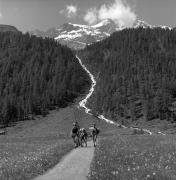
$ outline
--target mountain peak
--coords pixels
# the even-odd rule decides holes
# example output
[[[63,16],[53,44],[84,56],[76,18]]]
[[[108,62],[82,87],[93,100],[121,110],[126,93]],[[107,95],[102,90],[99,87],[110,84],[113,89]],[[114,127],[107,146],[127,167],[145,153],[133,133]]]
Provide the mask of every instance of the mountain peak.
[[[38,36],[54,38],[54,39],[62,44],[66,45],[71,48],[76,49],[81,49],[85,47],[87,45],[100,41],[108,37],[114,32],[119,31],[125,29],[125,27],[119,27],[113,20],[109,19],[105,19],[100,22],[96,24],[91,26],[87,25],[83,25],[71,23],[66,23],[62,25],[57,28],[52,28],[49,30],[45,32],[40,31],[36,33],[30,33]],[[131,28],[140,28],[138,27],[147,28],[155,28],[155,26],[153,26],[142,20],[137,19]],[[159,26],[159,27],[163,28],[167,28],[164,26]]]
[[[139,27],[146,28],[150,28],[154,27],[145,21],[137,19],[134,23],[133,26],[133,28],[138,28]]]
[[[92,27],[97,28],[104,26],[106,26],[110,24],[114,24],[114,21],[110,19],[105,19],[103,20],[97,24],[92,26]]]

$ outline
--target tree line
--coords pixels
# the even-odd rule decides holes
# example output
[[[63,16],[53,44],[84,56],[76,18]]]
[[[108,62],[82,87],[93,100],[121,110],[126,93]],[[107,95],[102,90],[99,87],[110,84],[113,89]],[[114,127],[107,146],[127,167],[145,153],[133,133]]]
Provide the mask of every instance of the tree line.
[[[134,121],[140,118],[147,120],[150,120],[155,118],[172,120],[176,119],[175,112],[176,114],[176,36],[176,31],[167,29],[158,28],[150,29],[136,28],[138,29],[127,29],[113,34],[108,38],[101,42],[95,43],[78,52],[86,65],[87,63],[96,76],[97,84],[95,92],[89,102],[89,105],[98,112],[103,114],[115,120],[119,118],[129,119]]]
[[[68,48],[59,44],[51,39],[43,39],[27,34],[7,32],[1,32],[0,35],[0,124],[7,125],[13,121],[25,120],[34,115],[39,114],[46,115],[49,110],[55,107],[64,107],[75,100],[74,99],[84,93],[87,88],[90,84],[90,80],[85,71],[81,68],[72,51]]]

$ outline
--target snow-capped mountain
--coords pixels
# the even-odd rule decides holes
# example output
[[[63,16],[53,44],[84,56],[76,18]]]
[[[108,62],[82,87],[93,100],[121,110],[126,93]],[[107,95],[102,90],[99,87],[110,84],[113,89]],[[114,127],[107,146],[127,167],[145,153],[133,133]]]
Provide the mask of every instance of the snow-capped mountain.
[[[121,30],[125,28],[126,27],[120,27],[113,21],[109,19],[106,19],[97,24],[92,26],[75,24],[70,23],[66,23],[57,28],[52,28],[45,32],[37,30],[32,32],[30,32],[30,34],[38,36],[45,38],[46,37],[53,38],[57,41],[73,49],[81,49],[85,47],[86,45],[94,43],[102,40],[110,36],[113,32]],[[152,26],[144,21],[138,20],[133,24],[134,25],[130,28],[136,28],[140,27],[145,28],[152,28],[155,26]]]
[[[115,32],[117,27],[116,26],[114,22],[110,20],[105,20],[94,26],[81,25],[77,24],[73,24],[69,23],[65,24],[57,29],[59,33],[57,37],[55,37],[55,40],[67,45],[72,48],[76,49],[83,48],[87,45],[85,44],[90,44],[97,41],[100,41],[105,38],[109,36],[114,32]]]
[[[62,44],[66,45],[71,48],[75,49],[79,49],[83,48],[88,44],[94,43],[95,42],[100,41],[105,38],[109,36],[119,28],[117,26],[112,20],[108,19],[109,20],[104,20],[101,22],[93,26],[83,25],[68,23],[66,23],[61,26],[57,28],[52,28],[45,32],[37,30],[30,32],[30,34],[45,38],[46,37],[53,38]]]

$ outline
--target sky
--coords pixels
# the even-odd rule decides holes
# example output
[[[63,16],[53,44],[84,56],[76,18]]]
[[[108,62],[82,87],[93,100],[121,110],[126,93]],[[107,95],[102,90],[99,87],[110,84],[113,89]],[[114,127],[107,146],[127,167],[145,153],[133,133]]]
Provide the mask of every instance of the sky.
[[[24,32],[33,30],[37,29],[42,30],[46,30],[52,27],[58,27],[64,23],[69,22],[80,24],[88,24],[92,25],[97,23],[102,20],[108,18],[112,19],[120,26],[130,26],[137,19],[141,19],[147,22],[152,25],[157,25],[176,26],[176,0],[0,0],[0,24],[7,24],[12,25],[16,27],[20,30]]]

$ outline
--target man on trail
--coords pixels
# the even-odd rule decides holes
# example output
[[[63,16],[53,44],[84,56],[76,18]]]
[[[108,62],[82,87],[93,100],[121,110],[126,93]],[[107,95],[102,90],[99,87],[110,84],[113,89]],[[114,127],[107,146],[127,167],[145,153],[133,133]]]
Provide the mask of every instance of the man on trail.
[[[75,148],[79,146],[80,145],[79,140],[79,126],[77,122],[75,122],[74,124],[73,122],[73,127],[71,131],[71,135],[73,139],[75,146]]]
[[[80,129],[80,127],[77,121],[75,123],[78,129],[79,131]]]
[[[97,137],[100,131],[99,128],[97,128],[95,123],[93,123],[93,126],[89,128],[91,131],[92,136],[94,145],[95,148],[96,144]]]

